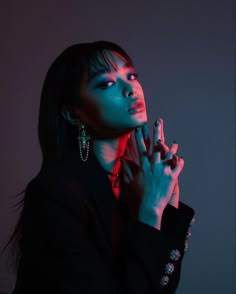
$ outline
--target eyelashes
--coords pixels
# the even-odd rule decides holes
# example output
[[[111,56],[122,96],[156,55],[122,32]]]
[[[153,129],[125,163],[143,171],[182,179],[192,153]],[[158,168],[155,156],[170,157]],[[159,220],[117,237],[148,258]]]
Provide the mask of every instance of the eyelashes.
[[[98,85],[97,88],[104,89],[111,87],[114,83],[113,81],[105,81],[107,82],[103,82]]]
[[[112,80],[106,80],[108,81],[104,81],[98,84],[99,85],[95,88],[105,89],[109,88],[114,84],[116,83]],[[139,76],[139,74],[137,73],[132,73],[128,74],[128,75],[127,79],[133,81],[133,80],[137,80]]]
[[[132,73],[128,75],[130,76],[134,76],[134,79],[131,80],[135,80],[138,79],[139,75],[138,73]]]

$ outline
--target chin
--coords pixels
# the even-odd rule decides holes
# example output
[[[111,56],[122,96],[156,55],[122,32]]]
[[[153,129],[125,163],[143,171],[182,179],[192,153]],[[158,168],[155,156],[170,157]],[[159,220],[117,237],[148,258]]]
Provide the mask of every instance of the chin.
[[[133,118],[136,124],[136,126],[143,125],[146,121],[147,123],[147,114],[145,113],[138,113],[140,114],[135,114],[137,115]]]
[[[122,129],[130,130],[131,131],[136,128],[136,127],[141,126],[146,122],[147,122],[147,116],[146,112],[141,112],[143,113],[138,113],[134,115],[127,117],[123,116],[120,120],[116,122],[116,124],[115,128]]]
[[[147,123],[147,116],[145,115],[141,116],[143,117],[139,116],[141,117],[136,117],[135,120],[134,118],[130,124],[130,128],[134,129],[139,126],[141,126],[145,123]]]

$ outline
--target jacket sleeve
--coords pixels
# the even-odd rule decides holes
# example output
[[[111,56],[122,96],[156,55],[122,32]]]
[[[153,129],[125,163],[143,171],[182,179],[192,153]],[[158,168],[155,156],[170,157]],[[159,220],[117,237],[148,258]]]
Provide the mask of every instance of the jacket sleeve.
[[[162,225],[161,223],[162,231],[163,231],[170,234],[175,236],[182,240],[186,245],[186,242],[189,238],[191,235],[191,227],[195,220],[194,214],[195,214],[194,210],[190,207],[184,203],[180,201],[179,203],[179,207],[177,208],[169,204],[167,206],[164,211],[162,219]]]
[[[168,213],[175,215],[179,222],[177,227],[171,228],[168,224],[165,231],[159,231],[143,223],[130,219],[124,236],[122,254],[119,267],[114,270],[112,247],[107,253],[110,258],[105,261],[96,245],[96,241],[92,239],[88,231],[89,223],[86,212],[86,207],[81,204],[81,215],[76,215],[66,206],[51,197],[38,197],[39,201],[34,201],[33,205],[28,204],[28,211],[25,215],[24,224],[24,232],[25,236],[23,256],[19,270],[21,273],[14,293],[18,294],[23,293],[47,293],[70,294],[78,293],[83,294],[92,294],[96,293],[111,294],[149,294],[174,293],[179,281],[181,260],[184,254],[184,235],[193,215],[193,210],[187,208],[177,212],[173,210]],[[27,203],[25,209],[27,210]]]
[[[163,215],[161,231],[157,230],[154,228],[143,223],[130,220],[130,224],[126,236],[127,240],[124,252],[125,259],[121,271],[123,274],[123,283],[129,287],[130,292],[121,291],[120,293],[134,293],[138,294],[151,293],[174,293],[179,283],[181,269],[181,265],[186,249],[186,238],[188,238],[188,234],[189,228],[193,222],[194,210],[188,206],[181,202],[179,208],[177,209],[170,205],[167,206]]]

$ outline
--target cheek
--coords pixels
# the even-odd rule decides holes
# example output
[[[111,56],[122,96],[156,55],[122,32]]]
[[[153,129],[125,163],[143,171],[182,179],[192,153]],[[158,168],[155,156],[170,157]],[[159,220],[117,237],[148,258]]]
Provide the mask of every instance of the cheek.
[[[111,97],[100,97],[88,96],[90,97],[85,97],[83,105],[83,114],[85,118],[86,116],[86,121],[90,124],[96,126],[96,124],[100,124],[109,114],[111,112],[112,106],[112,102],[110,98]]]
[[[142,87],[140,83],[138,82],[137,81],[136,87],[135,87],[138,94],[144,96],[144,92]]]

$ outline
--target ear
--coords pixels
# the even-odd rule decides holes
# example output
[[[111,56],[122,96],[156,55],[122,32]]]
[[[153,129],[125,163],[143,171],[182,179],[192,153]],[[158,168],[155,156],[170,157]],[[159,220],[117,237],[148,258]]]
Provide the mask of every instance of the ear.
[[[63,107],[62,112],[61,110],[61,115],[63,116],[65,120],[69,122],[70,124],[74,125],[78,125],[79,123],[79,119],[75,117],[73,117],[72,112],[72,110],[66,107]]]

